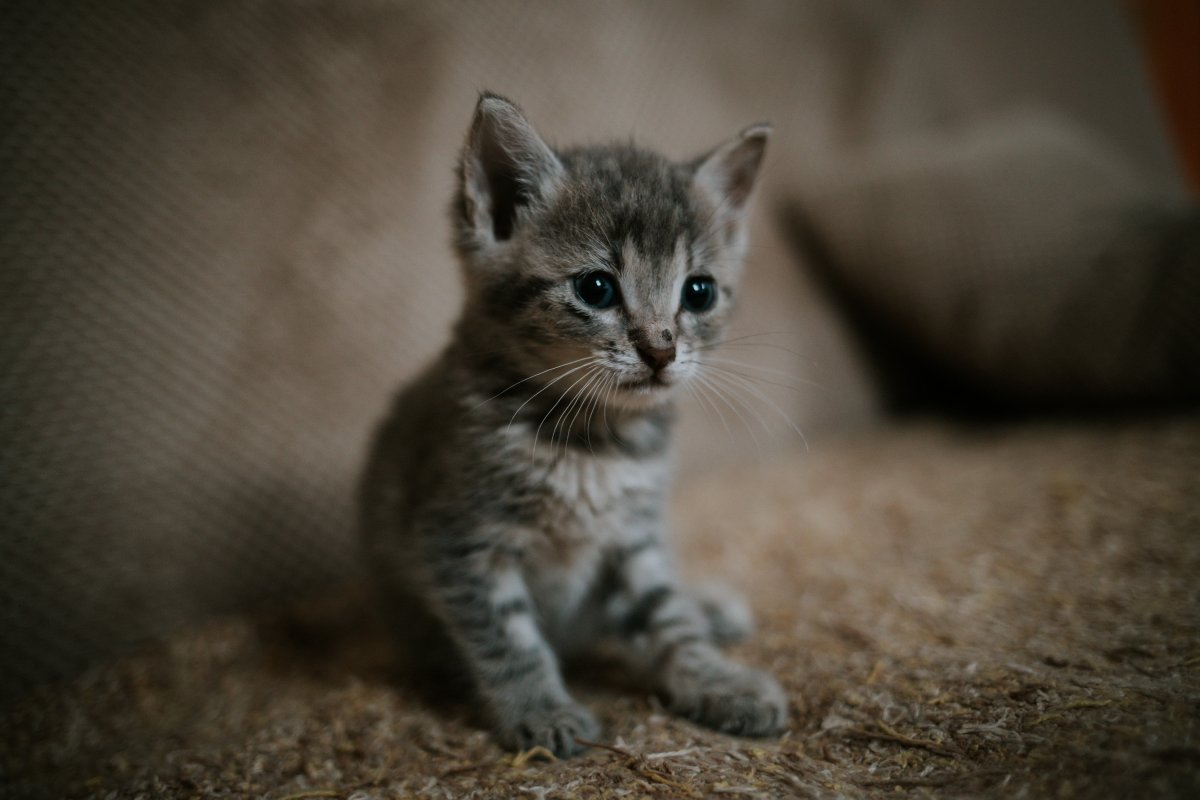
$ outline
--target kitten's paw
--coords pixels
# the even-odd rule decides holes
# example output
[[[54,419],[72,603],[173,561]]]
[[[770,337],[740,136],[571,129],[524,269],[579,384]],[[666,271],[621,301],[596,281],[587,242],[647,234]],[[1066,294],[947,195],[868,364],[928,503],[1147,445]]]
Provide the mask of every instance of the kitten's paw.
[[[782,689],[773,677],[733,662],[720,659],[668,670],[665,676],[663,690],[668,708],[676,714],[725,733],[746,736],[770,736],[780,734],[786,726],[788,716],[787,701]]]
[[[544,747],[558,757],[567,758],[587,748],[575,741],[576,737],[584,739],[595,739],[600,733],[600,726],[587,708],[574,702],[561,705],[527,711],[522,718],[509,725],[501,726],[497,733],[500,744],[510,750],[524,751],[537,746]]]
[[[752,611],[744,599],[735,591],[721,584],[703,584],[694,588],[691,593],[705,617],[713,642],[720,646],[724,646],[734,644],[747,638],[754,631],[754,620]]]

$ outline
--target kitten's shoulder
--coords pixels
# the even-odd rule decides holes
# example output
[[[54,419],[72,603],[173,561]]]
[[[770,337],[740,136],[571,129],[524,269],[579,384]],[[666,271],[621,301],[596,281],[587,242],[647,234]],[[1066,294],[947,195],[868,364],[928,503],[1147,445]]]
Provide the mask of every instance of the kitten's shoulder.
[[[394,458],[398,455],[419,450],[443,437],[445,432],[453,429],[453,421],[448,418],[449,373],[442,357],[426,365],[416,376],[403,384],[394,394],[387,412],[375,432],[373,449],[377,456]]]

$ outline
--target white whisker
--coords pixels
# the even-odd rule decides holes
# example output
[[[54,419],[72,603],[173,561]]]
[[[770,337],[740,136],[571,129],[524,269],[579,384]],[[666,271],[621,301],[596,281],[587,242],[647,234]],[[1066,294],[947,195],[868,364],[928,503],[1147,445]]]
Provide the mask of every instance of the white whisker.
[[[616,379],[615,373],[609,372],[604,378],[598,389],[594,393],[593,400],[585,420],[585,428],[587,432],[587,439],[589,451],[594,455],[591,434],[594,417],[597,406],[602,400],[602,393],[606,394],[609,387]]]
[[[704,359],[705,363],[714,363],[728,364],[754,370],[777,375],[782,377],[799,381],[818,388],[822,388],[820,384],[798,377],[794,373],[787,370],[772,368],[732,359],[711,356]]]
[[[589,376],[596,367],[592,364],[585,364],[583,367],[591,366],[591,369],[582,376],[574,381],[556,400],[550,408],[542,417],[536,430],[531,451],[531,460],[536,460],[536,447],[540,432],[546,421],[563,400],[578,384]]]
[[[706,376],[710,381],[714,389],[724,392],[728,392],[730,397],[744,409],[753,415],[765,433],[770,434],[772,429],[759,408],[749,403],[740,394],[745,392],[744,388],[733,383],[716,373],[711,373]],[[749,433],[753,434],[753,427],[746,423]]]
[[[605,397],[603,408],[603,421],[606,432],[611,437],[616,438],[615,432],[612,429],[607,417],[610,399],[615,394],[619,391],[619,378],[614,372],[613,380]]]
[[[699,404],[707,403],[708,407],[712,409],[721,421],[728,435],[732,438],[733,434],[723,413],[708,394],[704,391],[707,387],[702,370],[703,362],[697,360],[692,362],[697,366],[692,375],[696,386],[692,386],[692,381],[684,383],[685,388],[696,398]]]
[[[718,352],[726,348],[734,349],[755,347],[775,350],[787,353],[794,357],[811,363],[815,360],[798,351],[780,344],[768,342],[747,342],[720,343],[712,345],[707,345],[695,348],[699,352],[709,352],[714,351]]]
[[[705,361],[706,365],[714,370],[739,376],[755,382],[775,386],[799,393],[803,392],[807,387],[824,388],[819,385],[794,376],[787,372],[724,359],[716,359],[710,358]],[[743,372],[714,362],[734,363],[742,369],[757,370],[774,374],[779,374],[805,384],[805,386],[798,386],[788,383]]]
[[[514,383],[497,393],[475,405],[468,411],[474,411],[483,405],[504,394],[521,384],[554,370],[558,369],[590,359],[591,355],[566,362],[546,369],[522,379]]]
[[[801,439],[807,451],[809,447],[806,437],[799,428],[791,419],[778,405],[744,377],[732,372],[722,373],[718,372],[712,374],[713,379],[720,378],[735,385],[740,384],[743,390],[748,392],[773,410]]]
[[[563,434],[563,441],[564,453],[569,439],[580,414],[587,402],[590,390],[596,382],[603,379],[604,366],[596,366],[588,374],[588,378],[577,394],[563,411],[555,425],[556,430],[561,423]],[[575,411],[569,423],[563,424],[572,407],[575,407]],[[551,442],[555,440],[555,433],[552,432]]]
[[[532,395],[523,403],[519,406],[510,419],[506,431],[510,429],[516,418],[526,405],[557,382],[579,370],[588,367],[594,362],[599,362],[594,357],[590,357],[588,362],[574,367],[565,373],[556,377],[538,391]]]
[[[724,415],[721,411],[709,397],[702,392],[704,386],[697,375],[697,381],[695,385],[690,382],[685,384],[685,388],[692,396],[696,398],[697,404],[703,408],[706,407],[712,409],[720,420],[728,436],[732,438],[733,434]]]
[[[716,376],[698,375],[702,383],[708,387],[725,405],[731,409],[741,422],[754,443],[757,450],[761,451],[761,445],[754,433],[753,427],[740,410],[729,398],[723,390],[711,378]],[[747,404],[734,393],[733,397],[749,411],[757,413],[755,409]],[[762,421],[761,415],[759,416],[760,424]]]

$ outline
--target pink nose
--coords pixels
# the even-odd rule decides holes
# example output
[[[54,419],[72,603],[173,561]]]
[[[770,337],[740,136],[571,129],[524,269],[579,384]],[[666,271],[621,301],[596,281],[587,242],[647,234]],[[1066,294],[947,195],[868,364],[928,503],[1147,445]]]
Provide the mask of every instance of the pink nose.
[[[656,372],[660,371],[673,362],[676,356],[676,349],[674,345],[663,347],[656,347],[637,345],[637,351],[641,359]]]

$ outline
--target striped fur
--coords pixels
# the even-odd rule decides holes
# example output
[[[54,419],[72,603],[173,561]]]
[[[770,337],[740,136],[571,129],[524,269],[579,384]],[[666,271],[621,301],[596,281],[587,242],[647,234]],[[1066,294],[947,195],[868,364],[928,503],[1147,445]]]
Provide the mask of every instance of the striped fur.
[[[774,679],[728,660],[714,645],[738,634],[737,609],[715,601],[702,602],[678,584],[665,539],[673,396],[695,371],[700,348],[715,341],[724,323],[740,276],[746,206],[769,129],[756,125],[702,159],[681,165],[626,145],[554,152],[509,101],[487,93],[480,99],[462,157],[453,216],[468,289],[464,312],[445,353],[400,394],[375,439],[362,487],[362,529],[370,561],[403,631],[432,626],[471,682],[500,743],[514,749],[540,745],[567,756],[599,732],[593,716],[569,696],[558,661],[604,642],[616,643],[631,665],[674,710],[720,730],[749,735],[776,734],[786,723],[786,703]],[[610,309],[589,306],[576,289],[575,279],[596,269],[611,277],[620,297]],[[685,280],[700,277],[716,283],[713,308],[694,312],[680,305]]]

